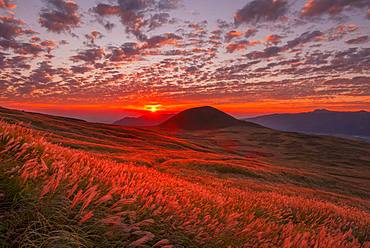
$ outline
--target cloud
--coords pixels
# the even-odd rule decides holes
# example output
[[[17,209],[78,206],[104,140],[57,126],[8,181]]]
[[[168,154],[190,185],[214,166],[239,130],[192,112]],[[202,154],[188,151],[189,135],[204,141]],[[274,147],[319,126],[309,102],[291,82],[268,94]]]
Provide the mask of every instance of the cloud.
[[[326,34],[328,41],[338,40],[342,38],[349,33],[354,32],[359,28],[357,25],[353,24],[339,24],[337,27],[329,29],[326,33]]]
[[[362,76],[358,77],[348,78],[341,78],[331,79],[324,82],[322,84],[326,86],[324,90],[320,91],[321,90],[317,90],[318,95],[319,94],[329,94],[331,93],[333,95],[338,94],[356,96],[362,96],[360,95],[368,96],[370,93],[370,89],[368,86],[370,82],[370,77]]]
[[[124,43],[121,47],[112,47],[110,48],[110,52],[106,57],[112,62],[124,62],[131,61],[129,62],[140,60],[140,56],[142,56],[144,52],[143,45],[135,42],[126,42],[128,43]]]
[[[287,1],[283,0],[254,0],[246,5],[235,14],[234,20],[237,25],[244,23],[255,23],[267,21],[274,21],[283,16],[284,16],[288,9],[287,6]]]
[[[106,57],[112,62],[136,61],[141,59],[141,57],[149,55],[156,55],[160,54],[159,50],[155,50],[170,45],[178,45],[179,40],[182,40],[182,38],[172,33],[167,33],[160,35],[154,36],[145,40],[145,41],[140,43],[134,42],[129,42],[125,43],[120,47],[111,47],[110,52]]]
[[[94,68],[88,66],[80,65],[74,65],[70,67],[71,71],[74,73],[83,74],[89,71],[94,70]]]
[[[176,45],[178,41],[182,39],[181,37],[176,35],[172,33],[168,33],[166,34],[165,34],[154,36],[146,40],[144,46],[143,44],[143,48],[158,48],[167,45]]]
[[[86,34],[85,37],[91,44],[95,44],[95,42],[97,39],[101,39],[103,36],[103,34],[98,31],[93,31],[89,34]]]
[[[233,30],[228,32],[227,31],[225,38],[226,41],[228,42],[235,38],[239,38],[243,36],[243,33],[239,31]]]
[[[258,31],[257,29],[251,28],[249,29],[245,32],[245,38],[249,38],[254,36]]]
[[[23,42],[25,43],[16,43],[18,44],[14,47],[13,48],[16,53],[24,55],[31,55],[35,56],[45,51],[43,47],[41,45],[33,43],[29,43]]]
[[[226,51],[229,53],[234,53],[232,52],[243,50],[247,48],[248,47],[254,46],[261,43],[260,41],[251,41],[243,40],[245,41],[234,42],[236,43],[231,43],[226,46]]]
[[[354,73],[362,73],[366,75],[368,74],[370,66],[370,48],[365,48],[361,49],[357,48],[350,48],[345,50],[336,52],[331,51],[323,52],[318,51],[318,50],[311,54],[305,56],[306,59],[302,65],[305,66],[299,69],[299,74],[303,76],[310,74],[333,75],[344,75]],[[296,71],[299,68],[295,67]]]
[[[122,48],[113,48],[112,47],[111,52],[107,57],[111,60],[109,61],[116,62],[121,62],[127,60],[128,57],[124,49]],[[135,53],[137,54],[138,53],[135,49]]]
[[[290,49],[295,47],[312,41],[319,38],[324,35],[321,31],[316,30],[316,31],[309,32],[309,31],[302,34],[298,37],[294,39],[287,42],[286,48]]]
[[[325,14],[333,15],[341,13],[345,8],[363,8],[367,6],[370,6],[370,2],[367,0],[307,0],[307,1],[302,10],[301,11],[301,15],[306,17],[319,16]]]
[[[43,48],[44,49],[49,53],[52,52],[50,51],[57,47],[57,43],[55,41],[49,40],[43,40],[45,41],[41,41],[40,44]]]
[[[240,41],[242,42],[232,43],[228,44],[226,47],[226,49],[228,53],[232,53],[236,51],[245,50],[248,45],[248,41]]]
[[[365,43],[369,41],[370,41],[370,40],[368,35],[364,35],[366,36],[362,36],[352,39],[346,41],[347,44],[360,44]]]
[[[126,57],[131,57],[137,55],[141,54],[140,53],[141,48],[139,44],[134,42],[128,42],[124,44],[123,44],[120,49],[121,52],[118,51],[120,50],[116,50],[117,53],[116,56],[120,56],[124,55]]]
[[[33,70],[31,75],[29,77],[30,81],[36,85],[39,85],[41,88],[43,84],[44,85],[49,83],[52,82],[52,75],[55,74],[55,70],[52,67],[47,61],[44,61],[39,63],[39,67]]]
[[[181,0],[160,0],[158,3],[158,9],[164,10],[168,10],[175,9],[179,7],[181,3]]]
[[[361,73],[368,72],[370,67],[370,48],[365,48],[361,49],[357,48],[349,48],[349,49],[342,51],[336,53],[332,61],[331,62],[331,67],[328,69],[332,69],[335,70],[339,72],[354,72]]]
[[[13,53],[21,55],[28,55],[35,56],[41,53],[46,52],[50,52],[56,45],[51,43],[53,42],[45,40],[43,42],[39,37],[35,36],[35,32],[33,30],[25,28],[25,23],[23,20],[17,19],[13,15],[9,16],[0,16],[0,47],[4,50],[12,50]],[[30,42],[24,41],[28,37]]]
[[[45,0],[48,6],[47,8],[43,8],[40,13],[39,22],[41,26],[46,28],[49,31],[57,33],[68,32],[72,31],[70,30],[79,26],[81,21],[80,19],[80,15],[78,12],[78,5],[72,0]]]
[[[149,31],[153,30],[162,26],[165,24],[171,23],[175,23],[175,19],[171,17],[168,13],[157,13],[153,15],[147,20],[146,21],[145,25],[148,26]]]
[[[17,55],[18,56],[7,57],[6,54],[0,53],[0,68],[3,70],[7,69],[5,68],[14,69],[12,70],[16,69],[27,70],[31,68],[30,62],[28,57]],[[14,72],[13,75],[15,74]]]
[[[203,38],[207,33],[207,28],[208,22],[206,21],[202,21],[204,22],[197,22],[199,23],[192,22],[188,24],[188,28],[193,29],[186,35],[190,38],[198,37],[199,38]]]
[[[268,45],[272,44],[275,46],[271,46],[266,48],[262,51],[254,51],[247,54],[246,55],[247,58],[252,59],[261,59],[273,57],[280,55],[281,52],[284,52],[292,49],[296,47],[320,38],[323,34],[322,32],[318,31],[313,31],[311,32],[306,32],[302,34],[298,37],[294,39],[287,42],[286,45],[282,46],[276,46],[276,44],[280,43],[282,37],[278,35],[272,35],[268,36],[265,38],[266,42]],[[257,42],[261,43],[261,40]]]
[[[0,0],[0,8],[8,9],[12,9],[16,8],[16,4],[12,3],[12,1],[10,0]]]
[[[77,55],[72,56],[71,60],[74,62],[80,62],[82,61],[91,64],[95,63],[96,61],[101,59],[105,56],[105,52],[103,48],[92,48],[84,50],[80,51]]]
[[[266,36],[265,40],[268,45],[273,44],[271,45],[276,45],[282,42],[281,41],[281,40],[283,37],[279,35],[277,35],[273,34],[275,35],[270,35]]]
[[[14,16],[0,16],[0,38],[2,38],[8,40],[14,39],[18,36],[25,34],[31,33],[31,31],[26,31],[28,30],[23,29],[23,27],[25,23],[19,19],[15,19]]]
[[[120,7],[118,6],[113,6],[111,5],[99,3],[95,8],[94,6],[93,11],[99,15],[104,16],[114,15],[118,15],[120,12]]]
[[[312,53],[305,56],[305,59],[304,64],[309,66],[314,65],[325,65],[328,63],[330,56],[331,58],[331,53],[327,53],[319,51],[316,51]]]
[[[103,4],[101,3],[91,9],[98,17],[98,21],[102,23],[108,29],[113,28],[102,18],[112,16],[118,16],[126,29],[126,32],[135,35],[141,42],[147,38],[143,31],[144,27],[150,30],[157,28],[167,23],[173,22],[168,13],[162,12],[177,8],[180,4],[180,0],[116,0],[116,4]]]
[[[265,48],[263,51],[254,51],[247,54],[246,57],[250,59],[257,59],[268,58],[276,56],[278,56],[281,51],[284,50],[280,47],[274,46],[270,47]]]

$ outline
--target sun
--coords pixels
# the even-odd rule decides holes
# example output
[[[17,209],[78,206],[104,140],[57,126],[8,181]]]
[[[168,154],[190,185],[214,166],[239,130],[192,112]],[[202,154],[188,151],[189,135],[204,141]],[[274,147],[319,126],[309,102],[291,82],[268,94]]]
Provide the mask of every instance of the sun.
[[[157,110],[158,110],[156,106],[150,106],[149,110],[152,112],[157,112]]]
[[[153,113],[157,112],[159,109],[160,111],[160,109],[162,105],[156,104],[158,105],[145,105],[145,109]]]

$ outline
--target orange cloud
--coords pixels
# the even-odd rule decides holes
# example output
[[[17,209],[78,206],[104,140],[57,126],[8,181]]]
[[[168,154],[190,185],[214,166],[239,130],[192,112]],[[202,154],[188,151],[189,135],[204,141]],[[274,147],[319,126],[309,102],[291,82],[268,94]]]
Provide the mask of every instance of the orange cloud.
[[[245,50],[247,47],[254,46],[261,43],[261,41],[255,40],[253,41],[242,41],[234,43],[231,43],[226,46],[226,49],[228,53],[232,53],[236,51]]]
[[[271,44],[276,45],[280,43],[281,43],[282,36],[278,35],[267,35],[265,39],[267,44]]]
[[[11,4],[11,0],[0,0],[0,8],[9,9],[15,9],[17,5],[12,3]]]
[[[242,32],[234,30],[230,31],[226,34],[226,40],[229,41],[233,39],[234,38],[238,38],[242,36],[243,34]]]

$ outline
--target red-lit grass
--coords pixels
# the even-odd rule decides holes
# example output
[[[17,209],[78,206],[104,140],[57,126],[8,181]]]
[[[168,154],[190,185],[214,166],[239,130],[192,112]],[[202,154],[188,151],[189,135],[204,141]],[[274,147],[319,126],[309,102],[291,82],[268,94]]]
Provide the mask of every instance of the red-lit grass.
[[[7,175],[22,179],[22,188],[30,189],[38,201],[47,206],[48,202],[57,196],[61,197],[75,220],[81,225],[92,224],[105,227],[107,232],[103,235],[116,235],[117,230],[129,234],[130,245],[136,247],[146,244],[184,244],[190,246],[187,240],[194,238],[196,246],[215,247],[281,247],[357,247],[369,245],[370,213],[355,207],[341,206],[328,202],[281,194],[277,189],[270,192],[258,192],[234,187],[230,187],[230,180],[211,177],[205,173],[200,175],[201,180],[195,181],[185,180],[175,175],[160,172],[155,169],[114,162],[89,153],[66,148],[50,143],[37,133],[26,128],[1,122],[0,132],[1,152],[9,160],[18,161],[19,165],[6,171]]]

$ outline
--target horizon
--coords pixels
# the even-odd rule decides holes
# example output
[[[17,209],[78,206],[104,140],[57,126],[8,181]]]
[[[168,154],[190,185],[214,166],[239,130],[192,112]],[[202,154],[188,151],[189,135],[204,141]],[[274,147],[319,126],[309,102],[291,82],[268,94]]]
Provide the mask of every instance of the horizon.
[[[210,4],[206,1],[184,0],[114,0],[110,1],[64,0],[0,0],[0,101],[0,105],[8,108],[59,115],[107,123],[125,116],[138,116],[148,111],[148,106],[157,106],[159,111],[175,112],[196,106],[211,105],[237,117],[244,117],[270,114],[307,112],[323,108],[338,111],[370,111],[370,4],[367,0],[326,2],[321,0],[238,0],[234,1],[218,0]]]
[[[156,115],[175,115],[187,109],[182,109],[177,111],[173,111],[157,110],[158,111],[143,110],[138,113],[136,110],[132,115],[121,116],[117,114],[114,115],[104,121],[99,121],[99,119],[95,119],[97,115],[88,116],[84,118],[80,118],[81,114],[74,114],[76,115],[70,114],[57,112],[41,111],[36,111],[21,109],[6,108],[6,107],[0,105],[0,108],[3,108],[13,110],[23,111],[31,113],[35,113],[49,115],[59,117],[72,118],[82,120],[88,122],[94,123],[111,124],[122,119],[127,118],[137,118],[145,116]],[[310,113],[322,110],[332,112],[362,112],[362,111],[366,112],[370,112],[370,111],[362,109],[350,111],[342,111],[329,109],[325,108],[313,109],[308,111],[292,112],[280,112],[261,114],[240,115],[240,116],[233,114],[213,106],[209,106],[220,110],[232,116],[237,119],[246,119],[250,118],[266,116],[271,115],[276,115],[293,114]],[[204,106],[196,106],[192,108],[206,107]]]

